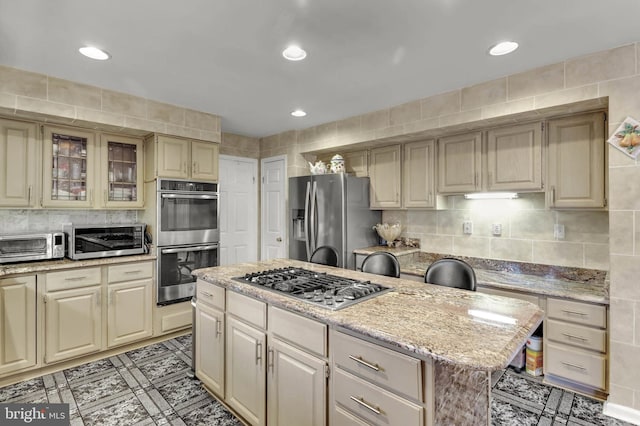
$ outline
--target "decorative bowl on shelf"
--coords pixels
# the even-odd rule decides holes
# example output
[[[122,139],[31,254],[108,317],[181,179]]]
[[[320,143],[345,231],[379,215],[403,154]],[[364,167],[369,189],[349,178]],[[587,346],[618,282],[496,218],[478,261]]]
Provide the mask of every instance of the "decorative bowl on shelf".
[[[387,242],[387,246],[392,247],[393,245],[393,241],[397,239],[400,235],[402,231],[401,225],[398,223],[392,224],[384,223],[382,224],[378,224],[373,227],[377,232],[379,236]]]

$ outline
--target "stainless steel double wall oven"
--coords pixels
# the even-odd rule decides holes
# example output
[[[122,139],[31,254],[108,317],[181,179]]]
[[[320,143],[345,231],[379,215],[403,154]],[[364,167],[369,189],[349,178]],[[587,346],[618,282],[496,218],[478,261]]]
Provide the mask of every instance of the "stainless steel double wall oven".
[[[191,270],[219,265],[219,233],[218,184],[209,182],[159,179],[157,183],[157,221],[156,242],[158,258],[157,265],[158,286],[157,291],[157,303],[161,305],[185,301],[195,295],[195,278],[191,274]]]

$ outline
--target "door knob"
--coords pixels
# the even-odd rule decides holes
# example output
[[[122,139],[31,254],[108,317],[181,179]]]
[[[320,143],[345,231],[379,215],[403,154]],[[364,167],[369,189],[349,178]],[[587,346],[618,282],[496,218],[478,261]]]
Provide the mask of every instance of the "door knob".
[[[281,237],[277,237],[276,240],[278,242],[282,242],[282,238]]]

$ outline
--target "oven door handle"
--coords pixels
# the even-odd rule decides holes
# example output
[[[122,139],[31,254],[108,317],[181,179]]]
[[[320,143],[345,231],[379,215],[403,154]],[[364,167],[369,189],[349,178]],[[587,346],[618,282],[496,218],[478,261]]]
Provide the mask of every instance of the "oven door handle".
[[[198,199],[211,200],[218,199],[218,195],[195,194],[163,194],[165,193],[161,194],[161,198],[166,199],[164,198],[179,199],[181,198],[186,199]]]
[[[167,254],[183,252],[191,252],[204,251],[209,250],[216,249],[219,247],[216,243],[215,245],[210,245],[202,247],[195,247],[179,248],[163,249],[161,250],[161,254]]]

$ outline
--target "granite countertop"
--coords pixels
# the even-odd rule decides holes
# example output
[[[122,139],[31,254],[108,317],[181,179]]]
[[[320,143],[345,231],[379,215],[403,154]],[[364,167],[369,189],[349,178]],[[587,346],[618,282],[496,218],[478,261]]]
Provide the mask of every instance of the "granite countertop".
[[[595,303],[609,304],[607,271],[581,268],[564,267],[476,258],[460,256],[449,256],[462,259],[473,266],[476,275],[478,286],[483,287],[523,292]],[[375,246],[354,250],[358,254],[368,254],[378,251],[387,251],[397,256],[401,265],[401,273],[419,276],[424,276],[427,268],[433,261],[449,255],[420,252],[420,249],[408,247],[400,248],[390,248],[383,246]]]
[[[516,352],[543,320],[543,311],[533,304],[524,301],[415,282],[287,259],[278,259],[262,262],[237,264],[195,270],[193,274],[204,280],[331,325],[344,328],[374,339],[423,359],[428,358],[474,370],[498,370],[506,367]],[[368,280],[394,288],[395,290],[336,311],[332,311],[280,293],[232,280],[251,272],[292,266],[352,278]],[[483,314],[494,316],[498,319],[483,319]]]
[[[24,262],[12,264],[5,264],[0,267],[0,277],[19,274],[46,272],[50,272],[68,269],[80,268],[105,265],[144,261],[156,259],[156,254],[152,252],[151,254],[136,255],[80,260],[72,260],[67,258],[61,259],[30,262]]]

